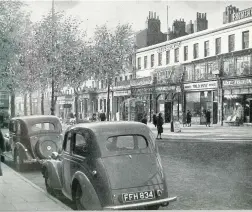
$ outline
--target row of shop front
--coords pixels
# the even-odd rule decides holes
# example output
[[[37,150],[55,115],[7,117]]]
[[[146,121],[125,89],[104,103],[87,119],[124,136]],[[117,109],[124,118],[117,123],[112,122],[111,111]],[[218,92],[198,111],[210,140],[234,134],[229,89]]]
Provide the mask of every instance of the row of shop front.
[[[166,122],[170,122],[172,115],[174,120],[179,120],[182,122],[184,113],[185,115],[188,110],[192,113],[192,124],[205,124],[205,112],[210,109],[211,113],[211,122],[214,124],[234,120],[238,118],[241,122],[252,122],[252,78],[242,78],[218,80],[194,83],[184,83],[182,89],[178,86],[154,85],[151,77],[144,77],[146,78],[136,79],[139,82],[134,84],[137,86],[131,86],[127,85],[117,89],[111,90],[110,95],[110,120],[120,120],[124,119],[123,114],[125,107],[122,106],[125,100],[132,98],[142,101],[144,108],[142,113],[146,113],[149,121],[151,121],[152,114],[161,112],[164,116]],[[105,89],[101,92],[90,92],[80,96],[79,109],[80,118],[89,118],[95,113],[107,111],[107,93]],[[58,105],[56,109],[58,115],[63,118],[67,118],[68,114],[74,111],[74,104],[73,97],[68,96],[68,100],[67,98],[58,101]]]

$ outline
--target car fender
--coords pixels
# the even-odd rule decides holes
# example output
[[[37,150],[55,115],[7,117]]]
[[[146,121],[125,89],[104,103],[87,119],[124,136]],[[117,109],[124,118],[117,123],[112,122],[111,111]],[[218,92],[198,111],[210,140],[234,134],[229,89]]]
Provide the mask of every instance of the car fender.
[[[48,170],[49,186],[54,189],[62,189],[62,181],[61,174],[62,166],[62,162],[58,160],[47,160],[43,163],[42,168],[42,173],[44,178],[45,171],[46,169]]]
[[[32,157],[30,156],[27,150],[23,144],[19,142],[18,141],[15,145],[15,147],[14,154],[16,149],[17,150],[19,154],[22,158],[22,159],[26,160]]]
[[[71,186],[72,190],[74,190],[77,182],[79,183],[83,192],[83,203],[85,207],[86,210],[102,210],[102,208],[101,203],[97,194],[92,184],[88,178],[83,172],[77,171],[73,176],[72,180],[72,184]],[[72,193],[72,197],[74,200],[73,196],[73,192]]]

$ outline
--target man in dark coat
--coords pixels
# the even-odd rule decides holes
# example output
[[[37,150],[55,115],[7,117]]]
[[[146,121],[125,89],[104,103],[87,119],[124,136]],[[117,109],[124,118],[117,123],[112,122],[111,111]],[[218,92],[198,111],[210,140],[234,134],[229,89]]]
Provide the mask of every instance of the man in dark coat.
[[[191,128],[191,119],[192,115],[190,111],[188,109],[187,114],[187,126],[190,126]]]
[[[159,135],[160,137],[161,140],[162,138],[161,137],[161,133],[163,133],[163,127],[164,121],[163,120],[162,113],[159,113],[159,115],[157,119],[157,132],[158,130],[157,138],[157,140]]]
[[[106,120],[106,116],[104,112],[100,113],[100,119],[101,121],[105,121]]]
[[[6,151],[5,150],[4,138],[2,132],[0,128],[0,159],[1,157],[0,164],[0,176],[4,175],[2,173],[1,164],[2,156],[2,152]]]
[[[141,121],[141,122],[147,125],[147,115],[145,113]]]
[[[206,113],[206,127],[209,126],[210,128],[210,125],[211,113],[209,109],[208,109]]]
[[[157,124],[157,118],[156,114],[153,114],[153,124],[156,128]]]

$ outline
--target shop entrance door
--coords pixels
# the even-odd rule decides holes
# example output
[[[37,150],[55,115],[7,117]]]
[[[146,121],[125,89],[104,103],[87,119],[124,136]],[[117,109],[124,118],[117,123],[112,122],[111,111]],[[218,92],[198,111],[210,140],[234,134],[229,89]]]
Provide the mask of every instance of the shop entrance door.
[[[169,123],[171,118],[171,109],[172,105],[171,102],[165,102],[165,123]]]
[[[250,116],[249,121],[251,124],[252,122],[252,100],[250,100],[249,103],[249,118]]]
[[[218,103],[217,102],[213,102],[213,124],[217,124],[218,120]]]

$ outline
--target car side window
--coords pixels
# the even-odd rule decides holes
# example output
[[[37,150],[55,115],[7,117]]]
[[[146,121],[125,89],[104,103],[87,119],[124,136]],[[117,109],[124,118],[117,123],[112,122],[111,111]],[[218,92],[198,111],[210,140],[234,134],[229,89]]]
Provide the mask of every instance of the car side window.
[[[19,121],[17,121],[16,124],[16,131],[17,135],[20,135],[21,133],[21,125]]]
[[[10,132],[16,133],[14,132],[16,132],[15,121],[11,121],[9,127]]]
[[[70,132],[68,132],[67,136],[66,134],[66,139],[63,147],[64,151],[70,153],[71,147],[71,143],[72,133]]]
[[[85,133],[75,133],[74,136],[73,153],[74,154],[82,156],[85,156],[82,154],[86,154],[88,151],[88,134],[87,132]]]

